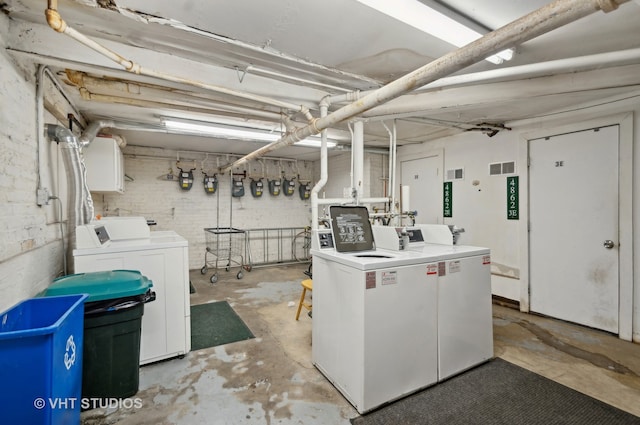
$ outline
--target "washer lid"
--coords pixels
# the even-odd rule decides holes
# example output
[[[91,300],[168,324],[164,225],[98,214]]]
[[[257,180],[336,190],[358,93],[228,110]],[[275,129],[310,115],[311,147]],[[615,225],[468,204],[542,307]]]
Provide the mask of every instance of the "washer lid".
[[[367,208],[362,206],[330,206],[330,212],[334,244],[337,252],[349,252],[370,251],[374,249],[374,244],[373,235]]]

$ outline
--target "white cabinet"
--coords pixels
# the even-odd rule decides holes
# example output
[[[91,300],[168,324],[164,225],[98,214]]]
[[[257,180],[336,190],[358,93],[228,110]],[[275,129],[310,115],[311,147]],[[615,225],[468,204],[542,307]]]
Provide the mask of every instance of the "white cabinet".
[[[83,148],[82,152],[87,172],[87,181],[88,187],[91,192],[124,192],[124,161],[122,152],[116,140],[108,137],[96,137],[89,145]]]

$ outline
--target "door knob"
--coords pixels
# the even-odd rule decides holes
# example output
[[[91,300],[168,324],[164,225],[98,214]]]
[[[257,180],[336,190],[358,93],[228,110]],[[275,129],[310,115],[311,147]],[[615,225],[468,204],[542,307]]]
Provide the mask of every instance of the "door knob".
[[[605,240],[603,246],[608,249],[612,249],[615,245],[613,241],[611,240]]]

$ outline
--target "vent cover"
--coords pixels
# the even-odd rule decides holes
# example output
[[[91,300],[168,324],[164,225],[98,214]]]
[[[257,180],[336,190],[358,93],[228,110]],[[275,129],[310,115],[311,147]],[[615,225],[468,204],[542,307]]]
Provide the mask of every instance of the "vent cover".
[[[494,163],[489,164],[489,175],[513,174],[515,173],[515,161],[508,161],[510,162]]]
[[[446,171],[446,177],[447,181],[459,180],[463,180],[464,178],[464,169],[462,168],[458,168],[454,169],[450,169]]]

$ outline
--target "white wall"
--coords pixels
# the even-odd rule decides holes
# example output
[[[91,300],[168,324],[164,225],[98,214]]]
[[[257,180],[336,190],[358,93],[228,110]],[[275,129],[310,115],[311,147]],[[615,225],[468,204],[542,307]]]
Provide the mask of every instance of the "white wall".
[[[476,133],[469,132],[425,144],[402,147],[398,149],[398,157],[414,157],[422,154],[444,150],[444,169],[464,168],[464,179],[453,181],[453,213],[451,218],[442,218],[444,224],[452,224],[465,229],[459,240],[459,244],[490,247],[492,256],[492,271],[510,276],[509,278],[493,276],[493,294],[518,301],[520,289],[517,280],[511,278],[520,276],[520,260],[518,256],[519,239],[518,234],[518,221],[507,220],[506,203],[506,179],[505,175],[489,176],[488,164],[498,162],[517,161],[519,136],[517,132],[501,132],[492,138]],[[526,164],[516,163],[516,175],[526,171]]]
[[[585,105],[574,112],[558,113],[546,118],[531,119],[517,123],[508,123],[513,131],[504,131],[491,138],[482,134],[469,132],[427,143],[399,148],[398,156],[420,155],[440,149],[444,151],[444,169],[465,167],[465,180],[453,182],[453,217],[443,222],[464,227],[466,231],[461,237],[461,244],[490,247],[492,256],[492,290],[494,294],[528,304],[528,259],[520,253],[527,252],[526,221],[506,219],[506,176],[488,176],[488,163],[516,160],[516,175],[526,176],[526,140],[533,135],[540,137],[541,133],[555,134],[555,129],[568,128],[588,128],[604,121],[622,121],[623,117],[633,115],[633,136],[633,162],[640,165],[640,106],[638,102],[640,92],[627,94],[623,100],[612,99],[599,105]],[[640,224],[640,188],[637,171],[634,166],[632,179],[633,212],[632,223],[621,223],[621,237],[633,231],[632,246],[626,249],[634,251],[628,263],[639,264],[638,250],[632,248],[640,246],[640,232],[634,231]],[[628,313],[632,315],[632,339],[640,343],[640,275],[632,273],[621,277],[621,288],[628,284],[628,280],[633,280],[633,306]],[[521,176],[520,193],[520,209],[522,218],[528,196],[526,184]]]
[[[125,173],[134,180],[125,179],[125,193],[93,194],[97,214],[105,216],[142,216],[148,219],[153,219],[158,223],[152,230],[174,230],[189,241],[189,269],[200,269],[204,264],[206,241],[204,228],[232,226],[241,229],[302,227],[310,225],[310,201],[300,199],[297,180],[294,196],[286,196],[282,193],[275,198],[267,192],[267,180],[263,180],[265,191],[261,198],[255,198],[250,194],[249,178],[244,180],[245,197],[233,198],[231,212],[230,207],[231,200],[229,175],[219,176],[218,194],[206,194],[203,185],[202,162],[207,156],[203,153],[180,153],[180,160],[184,170],[195,167],[193,189],[186,191],[181,189],[177,181],[162,180],[158,177],[168,174],[170,167],[177,176],[177,152],[173,151],[127,145],[123,150],[125,154]],[[283,169],[288,179],[299,172],[302,181],[312,179],[312,162],[298,161],[296,170],[294,164],[283,161]],[[257,178],[262,172],[261,165],[253,161],[246,171]],[[216,156],[209,155],[205,167],[211,176],[216,168]],[[276,163],[268,160],[269,174],[272,178],[278,174]],[[220,165],[226,163],[226,157],[219,157]],[[255,251],[253,256],[260,259],[262,253]],[[128,144],[134,144],[135,140],[129,140]],[[261,249],[256,245],[253,250]]]
[[[63,269],[63,256],[60,227],[57,216],[59,205],[56,201],[51,201],[50,206],[36,206],[36,190],[38,183],[38,145],[36,137],[35,107],[35,80],[36,68],[31,65],[17,65],[7,53],[4,42],[9,22],[5,15],[0,14],[0,124],[0,225],[2,237],[0,243],[0,311],[43,290]],[[39,154],[43,164],[40,186],[47,187],[52,194],[56,194],[53,176],[58,162],[56,146],[46,142]],[[50,123],[55,120],[48,114],[44,116]]]

